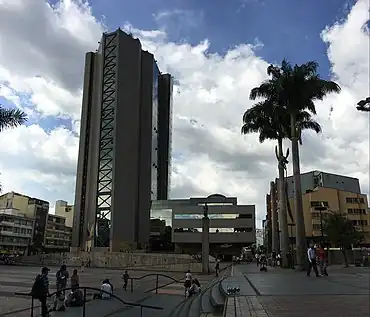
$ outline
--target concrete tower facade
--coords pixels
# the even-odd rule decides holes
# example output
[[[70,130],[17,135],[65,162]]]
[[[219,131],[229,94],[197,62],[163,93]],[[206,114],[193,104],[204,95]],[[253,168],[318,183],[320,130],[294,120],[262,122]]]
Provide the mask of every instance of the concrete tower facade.
[[[112,251],[120,251],[130,248],[142,247],[148,243],[149,237],[150,213],[151,201],[158,199],[159,193],[169,189],[160,188],[164,182],[162,178],[168,178],[168,172],[164,175],[158,164],[164,154],[159,154],[160,109],[172,107],[171,96],[160,98],[159,84],[167,75],[161,75],[152,54],[142,50],[140,41],[118,29],[114,32],[103,34],[97,52],[86,54],[79,150],[77,172],[72,246],[83,250],[99,247],[108,248]],[[168,155],[172,152],[167,148]],[[167,113],[173,113],[168,109]]]

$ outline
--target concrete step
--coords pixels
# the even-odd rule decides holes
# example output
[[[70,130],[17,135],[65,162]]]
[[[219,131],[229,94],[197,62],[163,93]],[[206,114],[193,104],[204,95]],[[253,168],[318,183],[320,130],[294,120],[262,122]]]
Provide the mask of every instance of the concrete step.
[[[217,282],[211,289],[210,295],[210,302],[212,306],[217,310],[215,311],[222,311],[225,303],[226,297],[223,291],[222,290],[222,284],[221,282]]]
[[[202,298],[204,294],[205,293],[201,293],[197,295],[192,299],[192,302],[189,309],[187,317],[199,317],[201,312]]]
[[[207,314],[215,313],[216,311],[214,307],[212,305],[210,300],[211,294],[211,288],[210,288],[206,290],[202,297],[201,310],[202,313]]]

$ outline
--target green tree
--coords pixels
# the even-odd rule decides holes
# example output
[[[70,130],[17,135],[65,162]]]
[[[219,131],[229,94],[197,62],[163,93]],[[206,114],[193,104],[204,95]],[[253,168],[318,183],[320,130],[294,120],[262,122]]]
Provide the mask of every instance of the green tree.
[[[353,224],[352,221],[343,216],[339,214],[330,214],[325,217],[323,224],[323,232],[327,237],[330,243],[337,246],[341,249],[346,267],[348,267],[348,261],[346,251],[352,247],[350,246],[360,243],[363,239],[363,233],[357,230]]]
[[[241,130],[242,134],[259,133],[259,140],[262,144],[266,140],[276,140],[278,144],[275,148],[276,156],[278,161],[279,181],[279,222],[281,227],[282,237],[281,249],[283,262],[283,266],[287,265],[287,260],[286,256],[289,246],[289,242],[287,218],[287,197],[285,191],[285,177],[284,172],[286,167],[289,148],[284,156],[283,147],[283,140],[291,137],[290,120],[289,114],[274,100],[274,93],[272,92],[271,97],[263,101],[257,103],[251,108],[246,111],[243,116],[243,125]],[[321,126],[313,120],[309,112],[301,110],[297,116],[297,123],[301,130],[310,129],[318,133],[321,132]],[[250,97],[253,99],[253,90]],[[277,232],[271,233],[276,236]]]
[[[267,70],[270,78],[264,82],[258,87],[253,89],[251,93],[251,98],[254,99],[260,97],[267,99],[272,98],[279,106],[279,110],[288,113],[290,120],[290,138],[292,147],[294,188],[295,195],[294,199],[296,228],[296,234],[297,264],[301,269],[306,263],[306,244],[301,182],[300,171],[299,144],[302,130],[298,123],[298,116],[301,111],[308,111],[313,114],[316,115],[315,101],[324,99],[327,94],[332,92],[339,93],[341,88],[335,82],[322,79],[318,73],[318,63],[314,61],[310,61],[301,65],[292,66],[285,58],[279,66],[270,65]]]
[[[20,109],[16,109],[4,108],[4,107],[0,105],[0,132],[1,132],[8,128],[14,128],[20,125],[25,123],[27,121],[27,117],[25,113],[21,110]],[[0,183],[0,193],[2,189],[1,184]]]

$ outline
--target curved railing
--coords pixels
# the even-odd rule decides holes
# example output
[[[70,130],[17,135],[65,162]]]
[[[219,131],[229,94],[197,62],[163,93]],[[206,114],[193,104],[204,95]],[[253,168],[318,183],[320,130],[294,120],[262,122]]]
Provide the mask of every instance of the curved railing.
[[[86,300],[87,290],[92,290],[100,293],[104,293],[109,295],[113,298],[116,299],[123,304],[127,306],[134,307],[140,307],[141,315],[142,317],[143,313],[143,308],[151,309],[156,310],[163,310],[163,307],[154,306],[150,305],[146,305],[138,303],[130,302],[125,301],[115,295],[105,291],[98,288],[90,287],[80,287],[76,288],[79,289],[83,290],[83,296],[82,317],[86,317]],[[25,311],[31,309],[31,313],[30,317],[33,317],[34,313],[34,298],[31,293],[24,293],[16,292],[15,295],[28,296],[32,297],[31,298],[31,307],[24,310]],[[48,295],[47,297],[51,297],[57,294],[58,293],[67,291],[72,289],[73,288],[69,287],[58,291],[56,291]]]
[[[186,300],[190,300],[191,302],[189,306],[190,307],[197,296],[198,297],[203,297],[204,294],[210,289],[218,283],[220,283],[228,277],[226,275],[225,277],[226,271],[226,270],[232,266],[232,264],[229,264],[219,271],[224,273],[220,276],[220,274],[217,279],[211,282],[211,284],[206,287],[207,288],[202,289],[200,293],[197,295],[196,295],[189,299],[186,299],[181,302],[177,305],[176,305],[174,309],[170,312],[169,317],[175,317],[175,315],[174,315],[177,311],[178,308],[182,305],[183,305]]]
[[[183,280],[178,280],[168,275],[157,273],[150,273],[152,274],[147,274],[143,276],[139,277],[133,277],[129,278],[130,280],[130,289],[132,293],[134,290],[134,281],[142,280],[142,279],[153,276],[156,276],[155,287],[151,289],[145,291],[146,293],[151,292],[155,290],[156,294],[158,294],[158,289],[163,288],[172,284],[177,283],[182,283],[185,281]],[[168,279],[172,281],[163,285],[159,286],[159,277],[163,277]]]

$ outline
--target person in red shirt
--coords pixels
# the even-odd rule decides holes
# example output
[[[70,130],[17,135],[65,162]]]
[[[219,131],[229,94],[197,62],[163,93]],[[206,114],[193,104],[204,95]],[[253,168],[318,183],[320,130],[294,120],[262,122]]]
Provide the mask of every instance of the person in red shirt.
[[[327,260],[326,253],[324,249],[323,245],[320,245],[318,250],[318,254],[319,264],[320,274],[323,276],[328,276],[327,269]]]

